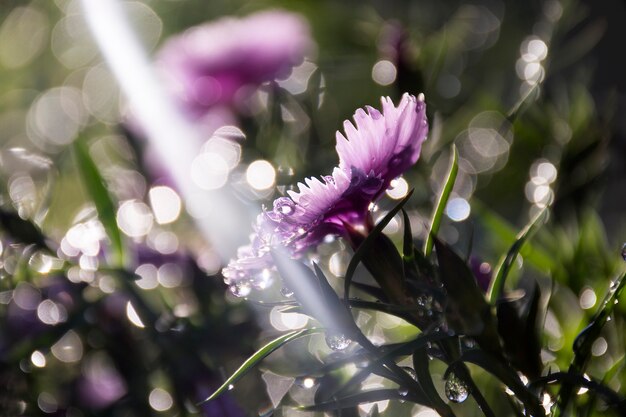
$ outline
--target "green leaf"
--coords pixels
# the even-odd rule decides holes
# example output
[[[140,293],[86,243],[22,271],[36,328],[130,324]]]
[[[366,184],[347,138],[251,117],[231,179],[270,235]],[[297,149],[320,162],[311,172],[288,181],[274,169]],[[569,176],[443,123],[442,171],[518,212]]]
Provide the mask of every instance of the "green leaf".
[[[542,368],[540,334],[539,312],[541,292],[537,283],[533,280],[532,287],[525,290],[522,298],[513,300],[503,299],[499,300],[496,307],[498,320],[498,331],[502,339],[506,355],[513,365],[525,375],[531,379],[539,378]]]
[[[447,377],[450,372],[454,372],[457,377],[466,384],[469,392],[477,403],[480,409],[482,410],[485,417],[495,417],[495,414],[484,397],[473,379],[469,370],[465,364],[461,362],[456,362],[447,369],[443,377]]]
[[[502,257],[495,269],[494,276],[491,282],[488,292],[488,299],[493,305],[502,296],[506,279],[516,258],[525,243],[536,231],[544,219],[548,209],[548,207],[536,215],[531,221],[517,236],[515,241],[505,256]]]
[[[547,384],[559,383],[571,385],[576,388],[583,387],[588,389],[594,393],[603,397],[609,407],[616,407],[621,414],[619,415],[625,415],[626,411],[626,400],[618,393],[614,391],[609,387],[584,375],[578,374],[574,374],[567,372],[556,372],[539,378],[531,383],[533,387],[541,386]]]
[[[235,383],[250,371],[257,364],[276,350],[289,342],[299,338],[313,334],[322,332],[322,329],[312,328],[289,332],[269,342],[251,356],[211,395],[199,404],[205,403],[214,399],[229,389],[229,386]]]
[[[626,273],[622,273],[614,282],[612,282],[601,306],[590,322],[576,338],[573,345],[574,357],[568,372],[571,374],[583,374],[590,357],[592,345],[599,336],[602,329],[609,319],[626,284]],[[565,412],[573,393],[573,385],[568,383],[564,383],[559,391],[554,415],[558,416],[561,412]]]
[[[491,311],[491,307],[486,301],[482,292],[478,286],[476,280],[468,266],[452,249],[435,237],[434,239],[439,267],[440,277],[448,296],[445,314],[449,327],[460,335],[468,335],[475,338],[482,348],[496,354],[500,354],[500,345],[494,318]]]
[[[410,223],[410,219],[406,211],[403,209],[401,210],[403,217],[404,228],[403,241],[403,257],[407,260],[411,260],[414,255],[414,250],[413,237]]]
[[[458,171],[458,154],[455,146],[453,145],[450,165],[448,173],[437,202],[434,209],[429,230],[424,245],[424,256],[429,257],[432,252],[433,246],[433,238],[437,235],[446,206],[454,185]]]
[[[472,204],[472,210],[476,213],[478,218],[489,230],[493,235],[498,237],[504,244],[516,240],[517,230],[504,219],[486,207],[477,199],[473,197]],[[527,241],[525,245],[520,249],[520,253],[528,263],[541,272],[546,272],[555,269],[555,262],[543,249]]]
[[[372,249],[375,245],[378,236],[381,235],[382,231],[393,218],[402,208],[413,194],[412,190],[375,226],[371,232],[360,244],[357,249],[348,266],[345,277],[344,288],[344,302],[349,299],[350,288],[354,274],[359,263],[364,261],[365,257],[370,254]],[[390,282],[382,277],[373,276],[377,281],[387,296],[389,297],[398,295],[398,286],[403,283]]]
[[[413,356],[413,362],[414,370],[416,373],[417,379],[422,387],[430,402],[435,405],[437,409],[444,409],[450,415],[454,415],[452,410],[440,397],[434,385],[430,371],[429,366],[430,361],[426,350],[426,346],[415,349]]]
[[[403,246],[403,251],[402,258],[404,265],[405,276],[407,279],[418,280],[418,270],[415,255],[416,250],[414,245],[412,232],[410,223],[410,219],[406,211],[402,209],[404,227]]]
[[[117,266],[123,266],[124,262],[124,252],[121,234],[117,225],[116,218],[116,210],[115,205],[95,164],[84,142],[79,139],[74,142],[73,147],[78,167],[87,192],[90,196],[95,205],[100,220],[111,242],[112,256],[112,263]]]
[[[509,388],[524,405],[533,417],[545,417],[545,412],[540,403],[538,398],[525,386],[516,372],[506,363],[499,358],[481,350],[475,349],[473,350],[465,351],[462,355],[459,360],[463,362],[468,362],[477,365],[493,375]]]
[[[25,244],[33,244],[40,248],[52,253],[54,253],[48,246],[44,236],[38,226],[28,220],[22,219],[18,214],[0,208],[0,227],[14,239]]]
[[[374,373],[380,375],[397,383],[408,391],[413,397],[413,401],[435,409],[442,417],[454,417],[454,413],[446,404],[441,401],[431,400],[426,393],[422,384],[422,379],[415,380],[394,362],[394,358],[410,354],[419,349],[424,349],[430,344],[449,339],[451,337],[445,333],[438,332],[431,334],[421,334],[416,338],[405,343],[377,347],[375,352],[370,350],[371,358],[369,363],[350,378],[339,390],[335,391],[333,397],[340,397],[347,394],[352,390],[370,374]],[[353,359],[354,362],[361,361],[366,358],[359,356]]]

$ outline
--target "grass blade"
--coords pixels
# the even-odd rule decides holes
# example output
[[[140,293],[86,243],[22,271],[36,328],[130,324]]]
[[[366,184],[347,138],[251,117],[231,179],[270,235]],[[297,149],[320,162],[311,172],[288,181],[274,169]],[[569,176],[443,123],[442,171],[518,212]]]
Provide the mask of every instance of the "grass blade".
[[[592,319],[590,323],[576,338],[573,345],[574,358],[569,368],[568,374],[574,375],[583,373],[590,357],[592,345],[599,336],[602,329],[609,319],[626,284],[626,273],[622,273],[620,277],[611,284],[608,292],[599,310]],[[567,382],[562,385],[557,397],[557,407],[555,407],[553,416],[559,416],[566,412],[566,409],[573,393],[574,386]]]
[[[428,234],[427,234],[424,246],[424,256],[429,257],[432,252],[433,246],[434,244],[433,237],[437,235],[440,226],[444,211],[453,188],[458,172],[458,154],[455,146],[453,145],[450,165],[448,173],[437,202],[434,209]]]
[[[472,208],[483,225],[488,228],[493,235],[498,237],[503,243],[515,240],[518,231],[504,219],[492,211],[477,199],[475,197],[472,201]],[[555,268],[554,261],[542,248],[531,244],[531,242],[527,242],[521,249],[520,254],[527,260],[529,264],[536,268],[539,272],[546,272]]]
[[[438,409],[446,409],[449,415],[454,415],[454,414],[450,407],[441,398],[435,387],[429,367],[429,363],[430,361],[426,350],[426,346],[418,348],[414,352],[412,358],[415,372],[416,372],[417,379],[420,383],[425,393],[428,397],[431,403],[435,404]]]
[[[76,160],[85,188],[95,205],[100,220],[111,242],[112,256],[112,263],[117,266],[122,266],[124,263],[124,252],[122,238],[116,220],[116,208],[106,187],[104,181],[88,151],[87,147],[81,139],[75,141],[73,147]]]
[[[23,219],[16,213],[0,208],[0,229],[8,234],[19,242],[26,244],[34,244],[39,248],[47,251],[53,254],[55,253],[48,245],[45,237],[38,226],[32,221]]]
[[[542,222],[549,208],[546,208],[539,213],[531,221],[517,236],[515,241],[505,256],[501,258],[495,270],[494,277],[491,282],[488,292],[488,298],[491,304],[494,304],[501,296],[503,292],[506,279],[517,256],[520,252],[525,243],[536,231]]]
[[[545,413],[538,399],[524,384],[516,372],[509,365],[498,358],[481,350],[470,350],[463,353],[459,360],[463,362],[472,363],[482,368],[494,376],[515,393],[516,397],[522,402],[529,413],[535,417],[543,417]]]
[[[257,364],[276,350],[289,342],[299,338],[324,331],[321,329],[314,328],[295,331],[293,331],[283,335],[271,341],[261,348],[251,356],[211,395],[199,404],[205,403],[214,399],[229,389],[229,386],[235,383],[245,375]]]

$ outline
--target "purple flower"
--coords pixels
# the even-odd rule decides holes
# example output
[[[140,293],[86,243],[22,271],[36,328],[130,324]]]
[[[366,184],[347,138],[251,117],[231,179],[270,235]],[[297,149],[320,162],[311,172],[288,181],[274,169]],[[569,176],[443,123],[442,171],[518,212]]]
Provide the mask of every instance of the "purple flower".
[[[276,199],[271,210],[265,209],[257,218],[250,244],[239,249],[238,258],[230,262],[223,272],[225,280],[235,295],[247,295],[252,287],[264,288],[272,274],[273,266],[270,248],[275,247],[284,247],[294,256],[299,256],[307,249],[318,244],[329,234],[347,237],[350,229],[359,228],[370,229],[373,223],[368,217],[368,208],[389,186],[390,182],[414,164],[419,157],[422,143],[426,138],[428,130],[423,94],[417,98],[405,93],[399,105],[395,107],[390,98],[382,98],[382,113],[371,107],[357,110],[354,116],[355,126],[349,121],[344,122],[345,136],[338,131],[336,149],[339,156],[339,164],[328,177],[305,179],[305,183],[298,183],[298,191],[288,191],[289,196]]]
[[[265,82],[288,76],[293,68],[303,62],[305,56],[313,47],[308,25],[304,19],[296,14],[277,10],[256,13],[240,19],[232,18],[224,18],[217,21],[190,28],[182,34],[169,39],[157,54],[157,62],[170,88],[184,111],[193,119],[199,119],[205,117],[208,111],[221,107],[238,108],[253,89]]]

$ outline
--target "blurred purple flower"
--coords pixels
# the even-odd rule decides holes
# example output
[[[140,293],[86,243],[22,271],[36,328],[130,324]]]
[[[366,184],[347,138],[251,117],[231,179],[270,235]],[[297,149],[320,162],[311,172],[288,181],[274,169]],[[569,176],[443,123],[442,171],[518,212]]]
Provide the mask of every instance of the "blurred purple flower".
[[[240,110],[244,101],[254,89],[264,82],[287,77],[293,68],[303,62],[305,55],[312,50],[313,46],[308,25],[302,17],[296,14],[277,10],[256,13],[240,19],[226,18],[191,28],[180,35],[169,38],[157,55],[157,63],[170,89],[187,115],[194,120],[213,117],[215,111],[225,112],[225,108]]]
[[[389,186],[391,181],[413,165],[419,157],[422,144],[428,134],[428,126],[423,95],[417,98],[405,93],[399,105],[395,107],[390,98],[382,98],[382,113],[371,107],[357,110],[354,116],[355,126],[349,121],[344,122],[345,136],[338,131],[336,149],[339,156],[339,166],[335,168],[330,176],[305,179],[305,183],[298,183],[298,191],[288,191],[289,197],[280,197],[273,202],[272,210],[266,210],[258,216],[250,244],[239,249],[238,259],[232,261],[222,272],[235,295],[246,295],[251,285],[262,288],[273,265],[270,249],[277,246],[285,247],[293,256],[299,256],[305,250],[320,243],[324,237],[330,234],[348,237],[349,230],[359,229],[367,231],[373,225],[368,216],[368,208]]]

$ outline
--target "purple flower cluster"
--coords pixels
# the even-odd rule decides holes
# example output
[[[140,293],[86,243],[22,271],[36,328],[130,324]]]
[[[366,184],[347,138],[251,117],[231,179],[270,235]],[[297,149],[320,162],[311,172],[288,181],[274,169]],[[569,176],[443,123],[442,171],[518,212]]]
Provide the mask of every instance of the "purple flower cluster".
[[[368,106],[357,110],[353,117],[355,124],[348,121],[344,122],[345,135],[337,131],[336,150],[339,156],[339,164],[330,175],[319,178],[307,178],[304,183],[298,183],[298,191],[288,191],[289,196],[276,199],[271,210],[265,209],[257,218],[250,244],[239,248],[237,259],[230,262],[223,272],[226,283],[230,285],[233,293],[240,296],[248,295],[252,287],[263,289],[273,273],[274,268],[270,251],[274,247],[285,247],[292,256],[300,256],[306,249],[316,246],[328,235],[348,237],[349,230],[361,229],[366,231],[371,228],[371,221],[368,221],[369,205],[383,194],[392,181],[415,163],[419,157],[422,144],[427,137],[428,126],[423,95],[415,96],[404,94],[400,103],[396,108],[389,97],[382,98],[382,112]]]
[[[230,121],[229,113],[241,111],[246,99],[254,89],[264,82],[287,77],[294,66],[301,64],[306,54],[312,51],[314,45],[307,22],[299,15],[279,10],[272,10],[253,14],[241,19],[226,18],[191,28],[179,35],[169,39],[157,54],[157,64],[169,89],[186,115],[193,121],[215,125],[222,119]]]

